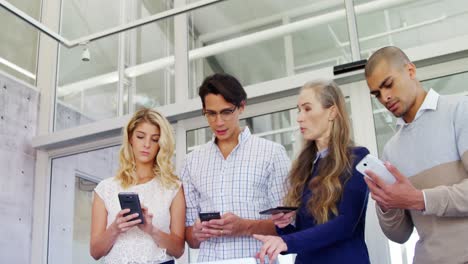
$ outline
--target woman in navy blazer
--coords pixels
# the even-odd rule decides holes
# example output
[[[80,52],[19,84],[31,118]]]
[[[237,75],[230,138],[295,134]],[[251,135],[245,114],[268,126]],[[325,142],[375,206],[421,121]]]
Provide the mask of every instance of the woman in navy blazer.
[[[292,166],[288,179],[290,187],[289,191],[285,198],[285,205],[299,207],[298,211],[285,214],[281,213],[272,216],[279,236],[270,236],[254,235],[255,238],[263,242],[263,246],[257,254],[263,264],[266,255],[270,261],[274,261],[279,253],[297,253],[296,263],[324,263],[328,264],[339,263],[370,263],[364,236],[368,191],[362,175],[356,171],[355,166],[369,151],[363,147],[353,147],[350,138],[350,126],[344,98],[339,88],[333,81],[328,82],[313,82],[305,84],[299,95],[298,102],[298,114],[297,121],[306,144]]]

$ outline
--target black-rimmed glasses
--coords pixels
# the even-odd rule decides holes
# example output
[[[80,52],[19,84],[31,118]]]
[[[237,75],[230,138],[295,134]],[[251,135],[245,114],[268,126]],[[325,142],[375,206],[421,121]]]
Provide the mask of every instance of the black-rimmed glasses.
[[[233,114],[236,111],[237,107],[235,107],[231,109],[224,109],[218,113],[219,112],[211,111],[204,111],[203,114],[209,122],[211,122],[215,121],[218,115],[220,116],[221,120],[226,121],[232,120]]]

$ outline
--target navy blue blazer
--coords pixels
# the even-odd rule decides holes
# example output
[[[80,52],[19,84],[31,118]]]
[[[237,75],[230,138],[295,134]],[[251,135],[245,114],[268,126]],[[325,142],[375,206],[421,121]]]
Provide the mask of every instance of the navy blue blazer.
[[[296,217],[296,226],[289,225],[284,228],[276,228],[278,233],[288,246],[288,253],[298,253],[295,263],[310,263],[337,264],[348,263],[365,264],[370,262],[364,236],[366,212],[367,206],[368,189],[363,177],[355,168],[357,164],[369,151],[363,147],[354,147],[352,150],[352,175],[345,183],[342,197],[338,203],[338,215],[327,222],[323,224],[317,225],[313,216],[308,213],[306,206],[308,200],[313,194],[307,186],[311,179],[317,175],[317,168],[321,158],[317,160],[312,171],[312,174],[306,185]]]

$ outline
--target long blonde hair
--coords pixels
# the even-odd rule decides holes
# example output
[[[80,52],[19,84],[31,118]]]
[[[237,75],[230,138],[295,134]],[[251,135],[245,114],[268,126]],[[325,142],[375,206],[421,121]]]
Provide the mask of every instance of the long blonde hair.
[[[164,187],[171,188],[178,187],[179,184],[178,177],[174,174],[173,169],[172,159],[174,152],[174,139],[172,127],[166,118],[153,109],[143,108],[136,112],[123,130],[123,141],[119,156],[120,166],[116,178],[120,181],[121,187],[126,188],[137,183],[136,165],[130,140],[136,128],[143,123],[148,123],[156,126],[160,129],[159,145],[159,149],[154,162],[153,172],[153,177],[157,177]]]
[[[317,224],[322,224],[330,220],[332,215],[338,215],[337,203],[341,198],[343,190],[343,185],[350,176],[351,160],[349,147],[352,145],[350,138],[350,126],[344,98],[337,84],[332,81],[329,82],[321,81],[306,83],[301,90],[312,89],[320,102],[322,107],[326,109],[335,106],[337,114],[332,123],[332,127],[328,147],[328,154],[319,164],[317,176],[312,179],[307,187],[313,191],[313,195],[308,201],[306,206],[308,211],[315,219]],[[306,141],[303,148],[298,157],[293,163],[288,179],[290,187],[290,190],[285,198],[285,204],[292,206],[300,206],[301,200],[305,185],[311,174],[313,163],[316,157],[318,150],[315,141]]]

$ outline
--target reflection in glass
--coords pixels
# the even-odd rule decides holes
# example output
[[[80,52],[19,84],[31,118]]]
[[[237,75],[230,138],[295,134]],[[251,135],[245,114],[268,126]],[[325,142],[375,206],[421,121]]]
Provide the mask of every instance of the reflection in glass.
[[[129,31],[126,37],[128,45],[128,55],[127,67],[128,69],[126,79],[126,95],[131,97],[132,102],[129,109],[130,113],[142,107],[155,107],[168,104],[175,102],[174,93],[174,83],[175,79],[173,66],[159,67],[153,67],[149,65],[154,61],[170,56],[174,54],[174,18],[169,18],[146,25]],[[150,1],[155,3],[144,4],[149,1],[144,1],[138,5],[137,12],[138,16],[149,16],[150,12],[163,11],[168,8],[164,2],[166,1]],[[125,108],[125,113],[127,113],[127,108]]]
[[[124,114],[131,113],[142,107],[155,107],[175,102],[174,75],[173,66],[159,66],[153,61],[173,55],[174,32],[173,17],[130,30],[123,33],[125,40],[120,42],[121,34],[109,36],[78,47],[68,49],[60,45],[59,52],[59,63],[57,93],[57,108],[55,130],[63,129],[118,116],[120,113]],[[61,28],[61,34],[70,39],[74,39],[95,33],[167,10],[172,8],[172,1],[122,1],[117,4],[112,1],[90,1],[87,5],[77,0],[63,0]],[[83,50],[88,48],[90,55],[89,61],[83,61]],[[124,77],[119,79],[118,67],[124,68]],[[68,118],[67,114],[58,111],[72,112],[78,118]],[[119,87],[123,88],[123,97],[119,102]],[[119,58],[123,60],[119,67]],[[103,16],[110,18],[102,20]],[[92,103],[92,107],[86,106]]]
[[[81,178],[78,175],[75,179],[75,191],[74,204],[73,233],[73,263],[98,263],[89,254],[85,254],[89,249],[91,218],[91,213],[93,194],[94,189],[98,183]]]
[[[381,47],[389,45],[395,45],[402,49],[406,49],[420,46],[432,43],[446,41],[452,39],[458,39],[457,42],[468,37],[468,29],[465,25],[468,18],[468,1],[462,0],[444,0],[440,1],[426,0],[419,0],[407,1],[403,4],[391,5],[385,8],[376,6],[373,11],[366,13],[360,12],[360,7],[368,3],[374,3],[377,1],[369,0],[361,0],[359,1],[354,1],[357,14],[357,22],[362,58],[368,58],[372,52]]]
[[[306,30],[298,32],[292,34],[294,58],[294,73],[298,74],[305,72],[346,63],[352,61],[351,49],[349,45],[345,45],[349,38],[346,20],[344,16],[335,15],[329,22],[310,27]],[[313,15],[318,19],[322,16],[329,15],[343,9],[343,0],[339,3],[328,7],[325,12]],[[293,22],[308,18],[309,15],[298,17],[291,22]]]
[[[174,4],[174,0],[162,0],[156,1],[138,0],[134,0],[130,2],[132,4],[130,8],[136,8],[137,12],[128,17],[128,22],[144,18],[172,9]]]
[[[57,100],[56,117],[55,129],[56,131],[81,125],[91,123],[98,120],[115,117],[117,114],[118,97],[116,84],[109,84],[103,86],[95,87],[95,89],[85,90],[65,96],[58,96]]]
[[[37,30],[3,8],[0,8],[0,25],[2,25],[2,31],[0,35],[0,70],[21,80],[34,85],[36,82],[36,74],[38,43],[38,39],[39,35]],[[41,9],[41,0],[28,1],[16,0],[8,0],[7,2],[37,20],[39,20]]]
[[[219,49],[201,59],[190,61],[190,81],[189,98],[196,98],[196,89],[205,77],[215,72],[226,72],[237,77],[243,85],[249,85],[276,79],[312,70],[331,66],[349,61],[351,56],[349,47],[340,47],[339,43],[348,41],[348,36],[343,1],[332,0],[320,1],[293,0],[289,1],[275,0],[261,0],[255,1],[240,0],[236,1],[225,1],[218,4],[197,10],[190,13],[189,35],[190,50],[206,47],[205,51],[209,50],[210,45],[223,45]]]

